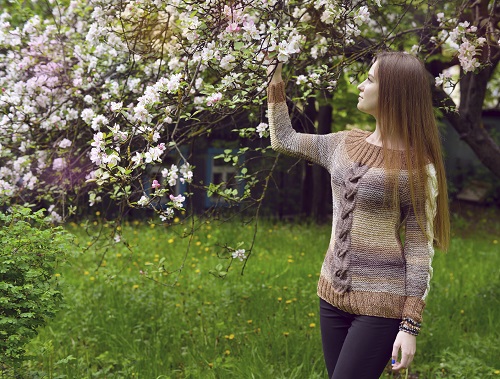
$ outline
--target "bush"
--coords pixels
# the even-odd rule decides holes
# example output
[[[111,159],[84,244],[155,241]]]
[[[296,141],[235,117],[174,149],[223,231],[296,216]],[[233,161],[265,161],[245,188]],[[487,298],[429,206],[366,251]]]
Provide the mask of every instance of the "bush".
[[[37,334],[37,328],[45,324],[48,318],[53,316],[61,305],[62,295],[58,288],[58,275],[54,273],[58,266],[65,261],[71,242],[70,234],[61,227],[54,227],[44,215],[44,210],[33,212],[30,208],[17,206],[4,213],[0,212],[0,369],[5,370],[15,368],[18,363],[23,360],[25,344]]]

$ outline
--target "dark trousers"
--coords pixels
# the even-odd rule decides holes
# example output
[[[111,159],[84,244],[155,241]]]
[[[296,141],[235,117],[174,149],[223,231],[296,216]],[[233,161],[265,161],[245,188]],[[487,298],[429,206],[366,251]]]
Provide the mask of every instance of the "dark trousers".
[[[343,311],[320,299],[320,319],[323,350],[328,373],[330,379],[378,379],[382,373],[388,361],[391,357],[393,344],[398,333],[400,320],[380,317],[355,315]]]

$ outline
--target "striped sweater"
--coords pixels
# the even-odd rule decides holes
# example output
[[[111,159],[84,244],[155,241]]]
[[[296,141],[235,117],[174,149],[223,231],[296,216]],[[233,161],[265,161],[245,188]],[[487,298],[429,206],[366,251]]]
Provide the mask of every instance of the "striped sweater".
[[[429,194],[422,215],[425,220],[425,234],[418,225],[411,201],[407,170],[401,170],[399,177],[399,193],[400,207],[389,207],[384,200],[385,178],[382,148],[365,141],[371,132],[359,130],[344,131],[325,135],[304,134],[295,132],[292,127],[286,103],[284,82],[269,85],[268,92],[268,115],[272,148],[277,151],[309,160],[326,168],[330,172],[333,201],[333,213],[331,238],[322,267],[318,285],[318,295],[327,302],[349,313],[399,319],[409,317],[420,323],[432,273],[431,263],[434,254],[433,245],[433,222],[436,211],[437,181],[434,167],[431,163],[426,166]],[[399,236],[399,230],[405,225],[405,239],[403,244]]]

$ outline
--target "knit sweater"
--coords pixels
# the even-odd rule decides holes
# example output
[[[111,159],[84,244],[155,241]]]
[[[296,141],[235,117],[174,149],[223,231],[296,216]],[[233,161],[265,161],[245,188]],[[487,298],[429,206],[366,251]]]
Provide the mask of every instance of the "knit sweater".
[[[419,225],[411,202],[408,171],[404,169],[400,170],[398,187],[400,207],[390,207],[384,197],[386,175],[383,166],[383,149],[366,141],[371,132],[356,129],[323,135],[297,133],[292,127],[286,102],[284,82],[269,85],[268,92],[268,114],[271,142],[274,150],[309,160],[326,168],[330,172],[333,201],[332,229],[331,238],[321,270],[317,291],[319,297],[347,313],[399,319],[407,317],[421,323],[432,270],[431,264],[434,253],[433,246],[433,223],[436,212],[437,180],[434,166],[430,163],[426,165],[428,195],[421,215],[425,221],[424,231]],[[399,232],[405,224],[405,237],[403,245]],[[404,161],[404,151],[400,157]]]

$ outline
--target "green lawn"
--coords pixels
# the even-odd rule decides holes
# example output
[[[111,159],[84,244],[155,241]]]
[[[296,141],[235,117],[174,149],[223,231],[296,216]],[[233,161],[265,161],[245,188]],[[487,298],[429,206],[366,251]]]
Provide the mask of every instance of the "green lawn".
[[[71,258],[70,264],[60,270],[58,277],[65,294],[66,305],[29,346],[27,352],[33,356],[25,364],[20,377],[33,378],[305,378],[326,378],[320,339],[316,283],[330,233],[330,226],[265,221],[260,221],[253,251],[241,276],[243,263],[235,258],[226,277],[222,279],[211,274],[221,272],[230,262],[225,244],[234,247],[249,249],[255,226],[233,221],[222,225],[214,221],[200,224],[192,240],[181,235],[190,228],[189,221],[169,227],[136,222],[123,226],[121,243],[99,242]],[[500,286],[500,221],[493,210],[476,215],[468,222],[462,216],[453,218],[454,234],[450,250],[446,255],[437,251],[434,263],[434,276],[424,319],[423,331],[418,338],[417,355],[410,371],[412,378],[500,378],[499,348]],[[67,228],[76,235],[80,247],[92,243],[81,225],[71,224]],[[112,228],[104,225],[102,231],[109,234]],[[90,223],[94,232],[101,226]]]

